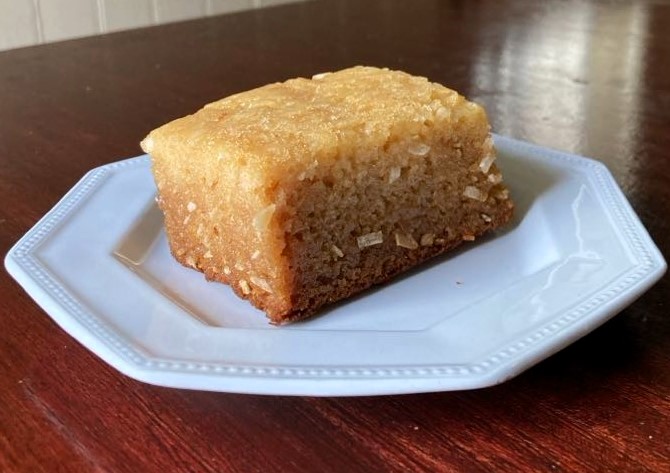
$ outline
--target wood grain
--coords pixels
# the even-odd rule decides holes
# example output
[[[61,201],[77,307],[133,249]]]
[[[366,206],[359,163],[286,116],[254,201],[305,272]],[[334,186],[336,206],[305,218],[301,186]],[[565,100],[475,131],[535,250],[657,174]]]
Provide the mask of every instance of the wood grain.
[[[0,249],[4,254],[85,172],[95,166],[141,153],[137,144],[148,130],[219,97],[276,80],[359,64],[396,67],[437,80],[484,104],[498,133],[597,158],[607,163],[662,252],[670,247],[670,26],[670,8],[664,2],[569,1],[345,1],[310,2],[0,53]],[[667,277],[611,322],[507,384],[478,391],[348,399],[250,396],[174,390],[150,386],[125,378],[64,334],[3,271],[0,276],[2,328],[0,332],[0,472],[106,471],[121,472],[154,471],[334,471],[670,471],[670,290]]]

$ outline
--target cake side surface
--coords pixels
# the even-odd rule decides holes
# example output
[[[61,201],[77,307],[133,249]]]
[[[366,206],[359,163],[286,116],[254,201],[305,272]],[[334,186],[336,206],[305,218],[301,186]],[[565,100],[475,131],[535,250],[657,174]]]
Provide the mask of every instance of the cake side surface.
[[[291,309],[288,305],[290,289],[283,252],[285,245],[282,234],[277,231],[276,205],[269,190],[264,185],[264,176],[251,167],[241,166],[233,160],[215,158],[211,160],[207,150],[193,146],[178,133],[171,133],[156,139],[149,137],[143,141],[143,148],[152,156],[152,169],[158,192],[157,202],[163,213],[167,238],[173,257],[183,265],[203,272],[208,279],[229,284],[238,296],[249,299],[257,306],[274,313],[283,313]]]
[[[280,323],[308,316],[320,307],[384,281],[413,266],[507,222],[513,207],[494,161],[495,155],[484,110],[443,86],[401,72],[359,67],[308,79],[296,79],[238,94],[209,104],[195,114],[174,121],[152,132],[143,142],[143,148],[152,155],[154,172],[172,252],[181,263],[201,270],[210,279],[230,284],[236,292],[267,312],[273,322]]]
[[[396,124],[394,139],[373,151],[363,148],[349,149],[347,158],[338,158],[330,165],[324,165],[289,192],[291,206],[296,209],[296,217],[286,231],[287,255],[296,274],[291,319],[297,319],[310,315],[323,305],[348,297],[376,284],[385,282],[394,276],[422,262],[503,225],[511,218],[513,206],[499,170],[495,164],[495,153],[484,109],[462,99],[447,104],[450,114],[437,105],[418,123]]]

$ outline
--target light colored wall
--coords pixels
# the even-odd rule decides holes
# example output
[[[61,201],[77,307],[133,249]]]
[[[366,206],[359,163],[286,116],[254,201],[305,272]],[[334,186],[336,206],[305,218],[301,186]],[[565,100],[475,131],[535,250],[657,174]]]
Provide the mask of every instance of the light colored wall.
[[[20,47],[140,27],[222,14],[305,0],[0,0],[0,51]]]

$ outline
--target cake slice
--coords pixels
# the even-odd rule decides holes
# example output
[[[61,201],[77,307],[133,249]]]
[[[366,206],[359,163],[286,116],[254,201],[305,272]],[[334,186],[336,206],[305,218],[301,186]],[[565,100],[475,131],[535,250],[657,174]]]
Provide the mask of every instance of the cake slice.
[[[160,208],[164,211],[166,232],[173,255],[180,263],[203,272],[208,279],[229,284],[236,293],[267,313],[272,322],[280,324],[309,316],[326,304],[346,298],[506,223],[514,208],[497,165],[485,110],[455,92],[423,78],[396,71],[367,67],[355,68],[272,84],[212,102],[193,115],[177,119],[151,132],[141,147],[151,155]]]

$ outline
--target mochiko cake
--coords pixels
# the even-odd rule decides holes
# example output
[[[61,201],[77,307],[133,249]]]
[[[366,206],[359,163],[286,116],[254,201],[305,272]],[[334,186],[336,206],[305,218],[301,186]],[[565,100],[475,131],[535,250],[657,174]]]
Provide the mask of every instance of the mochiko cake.
[[[284,323],[312,315],[321,307],[386,281],[403,271],[504,224],[512,215],[513,206],[497,165],[485,110],[452,90],[407,73],[369,67],[355,68],[272,84],[212,102],[194,114],[178,119],[151,132],[141,147],[151,155],[160,208],[164,211],[166,232],[173,255],[182,264],[203,272],[208,279],[227,283],[241,296],[266,312],[273,323]]]

